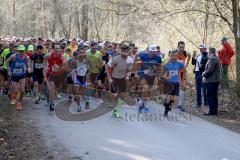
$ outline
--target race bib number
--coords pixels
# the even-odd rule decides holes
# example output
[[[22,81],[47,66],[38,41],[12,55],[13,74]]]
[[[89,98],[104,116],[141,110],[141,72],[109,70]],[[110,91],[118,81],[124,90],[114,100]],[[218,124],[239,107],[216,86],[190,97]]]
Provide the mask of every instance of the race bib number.
[[[20,69],[14,68],[13,73],[14,74],[22,74],[23,73],[23,69],[22,68]]]
[[[35,63],[35,68],[38,69],[42,69],[43,68],[43,64],[41,63]]]
[[[177,76],[178,75],[178,71],[176,70],[169,70],[169,75],[172,76]]]
[[[55,66],[52,66],[52,71],[54,72],[58,72],[60,69],[61,68],[57,65],[53,65]]]
[[[154,74],[153,71],[154,70],[144,70],[144,74],[147,75],[152,76]]]
[[[87,71],[87,70],[86,66],[82,66],[84,67],[78,67],[77,70],[77,75],[80,76],[85,76]]]

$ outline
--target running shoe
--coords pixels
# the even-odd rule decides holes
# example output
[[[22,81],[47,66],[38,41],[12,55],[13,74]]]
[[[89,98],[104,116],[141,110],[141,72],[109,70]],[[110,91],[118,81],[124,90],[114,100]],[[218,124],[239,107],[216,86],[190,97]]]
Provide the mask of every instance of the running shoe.
[[[168,111],[171,111],[172,110],[172,106],[169,106]]]
[[[15,93],[13,93],[9,96],[11,97],[11,101],[10,104],[15,105],[16,103],[17,97]]]
[[[50,104],[49,109],[50,111],[54,111],[54,104]]]
[[[11,105],[15,105],[16,103],[16,99],[12,99],[10,103]]]
[[[114,109],[113,112],[113,117],[117,118],[121,118],[121,114],[118,109]]]
[[[26,94],[26,97],[30,97],[31,96],[31,92],[29,90]]]
[[[36,96],[35,104],[39,104],[40,98],[39,94],[38,96]]]
[[[58,99],[62,99],[62,97],[60,93],[58,93],[57,96]]]
[[[44,94],[40,94],[41,100],[46,100],[46,98]]]
[[[103,104],[101,103],[105,102],[101,99],[100,98],[99,104]]]
[[[150,112],[149,108],[145,107],[143,109],[144,114],[145,113],[149,113]]]
[[[89,101],[86,101],[85,104],[85,109],[90,109],[90,105]]]
[[[177,107],[180,111],[184,112],[185,110],[185,108],[181,105]]]
[[[19,110],[23,110],[23,107],[21,103],[19,103],[16,105],[16,109]]]
[[[164,117],[168,117],[168,111],[165,111],[163,115]]]
[[[68,98],[68,102],[72,102],[73,100],[72,96],[70,95]]]
[[[161,103],[162,102],[162,98],[161,97],[157,97],[157,100],[156,98],[157,103]]]

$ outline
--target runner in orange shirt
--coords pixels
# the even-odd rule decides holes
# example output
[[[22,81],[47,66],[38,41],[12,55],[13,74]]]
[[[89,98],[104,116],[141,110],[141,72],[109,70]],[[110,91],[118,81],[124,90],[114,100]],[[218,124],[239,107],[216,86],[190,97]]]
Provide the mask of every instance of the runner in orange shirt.
[[[179,99],[179,104],[178,108],[182,111],[185,111],[184,104],[184,100],[186,85],[185,87],[186,79],[186,69],[188,66],[189,62],[191,58],[191,56],[189,52],[185,51],[185,43],[183,41],[179,41],[181,42],[178,42],[178,51],[177,60],[182,63],[184,64],[184,68],[180,69],[179,69],[178,73],[180,86]]]

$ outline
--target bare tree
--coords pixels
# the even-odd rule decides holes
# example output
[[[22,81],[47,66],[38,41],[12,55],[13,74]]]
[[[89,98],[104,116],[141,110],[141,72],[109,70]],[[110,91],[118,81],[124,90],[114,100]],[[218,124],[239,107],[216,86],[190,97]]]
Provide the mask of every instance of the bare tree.
[[[82,7],[82,28],[81,26],[82,30],[82,36],[81,36],[83,40],[86,40],[84,41],[88,40],[88,30],[89,32],[88,27],[88,21],[89,23],[88,16],[89,6],[88,4],[84,4]]]

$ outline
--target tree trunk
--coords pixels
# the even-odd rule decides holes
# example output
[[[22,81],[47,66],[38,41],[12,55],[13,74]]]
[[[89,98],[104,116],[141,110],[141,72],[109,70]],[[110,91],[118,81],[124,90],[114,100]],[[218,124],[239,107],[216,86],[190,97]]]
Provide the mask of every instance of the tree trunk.
[[[76,15],[77,31],[77,35],[76,33],[78,39],[79,38],[81,37],[80,26],[79,15],[79,11],[77,8]]]
[[[82,36],[81,36],[84,41],[87,41],[88,39],[88,12],[89,6],[86,4],[85,3],[82,7],[82,28],[81,26],[82,30]]]
[[[44,16],[44,34],[45,38],[48,38],[48,34],[47,21],[47,17],[46,8],[46,4],[43,0],[43,4]]]
[[[71,15],[69,19],[69,23],[68,27],[67,34],[65,35],[68,40],[71,36],[72,25],[72,21],[73,15]],[[75,38],[75,37],[74,36],[74,38]]]
[[[17,32],[17,28],[16,17],[16,0],[13,0],[13,7],[12,5],[13,9],[12,7],[13,11],[13,33],[15,36]]]
[[[94,20],[94,24],[95,26],[97,39],[100,40],[100,36],[99,31],[100,33],[98,26],[99,28],[99,26],[96,16],[96,12],[94,9],[93,12],[94,18],[93,16]]]
[[[55,11],[57,15],[59,22],[59,23],[61,27],[62,32],[59,34],[62,34],[63,33],[66,39],[67,36],[68,38],[68,32],[65,25],[62,15],[60,11],[59,5],[56,4],[58,4],[57,0],[53,0],[53,2],[55,5]]]
[[[33,17],[35,17],[34,21],[32,22],[34,22],[33,26],[35,27],[31,27],[35,29],[34,33],[34,37],[37,37],[38,35],[38,24],[37,23],[39,22],[39,18],[37,13],[38,7],[37,8],[37,3],[34,3],[34,10]]]
[[[204,33],[203,40],[203,44],[207,44],[208,32],[208,28],[209,22],[208,24],[209,18],[209,2],[210,1],[206,0],[206,6],[205,4],[206,11],[205,20]]]
[[[236,72],[237,84],[236,89],[237,87],[237,94],[240,98],[240,64],[239,66],[240,62],[240,40],[237,35],[238,27],[238,18],[239,14],[238,12],[238,8],[239,4],[238,6],[239,1],[237,0],[232,0],[232,4],[233,10],[232,8],[233,16],[233,29],[235,41],[236,58]]]
[[[51,28],[51,38],[54,39],[55,39],[56,27],[56,20],[57,16],[55,12],[54,16]]]

